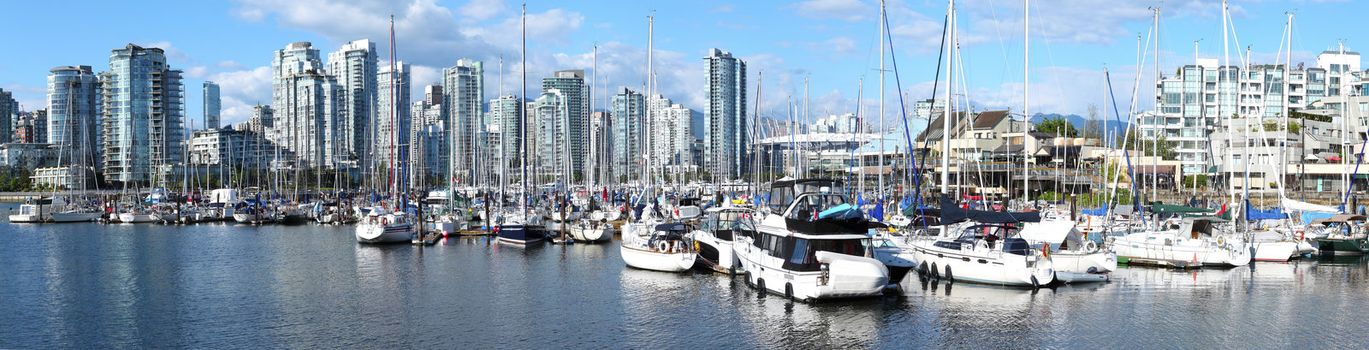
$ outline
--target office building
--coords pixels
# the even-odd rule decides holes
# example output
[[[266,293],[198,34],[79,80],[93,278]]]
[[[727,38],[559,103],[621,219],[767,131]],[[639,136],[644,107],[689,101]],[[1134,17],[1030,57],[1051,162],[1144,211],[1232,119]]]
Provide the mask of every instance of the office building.
[[[203,129],[216,129],[220,127],[221,108],[220,93],[219,85],[211,81],[205,81],[203,84]]]
[[[728,52],[712,48],[705,59],[707,63],[707,90],[708,108],[705,113],[704,166],[715,180],[731,180],[740,179],[747,170],[746,152],[750,125],[745,115],[746,100],[746,63]]]

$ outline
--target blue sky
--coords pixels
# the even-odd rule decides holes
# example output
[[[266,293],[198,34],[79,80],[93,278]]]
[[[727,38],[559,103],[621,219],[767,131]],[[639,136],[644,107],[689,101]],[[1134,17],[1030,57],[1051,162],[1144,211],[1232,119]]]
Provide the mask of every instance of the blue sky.
[[[498,60],[504,58],[506,92],[517,92],[519,3],[506,1],[338,0],[139,1],[132,3],[81,0],[10,2],[0,28],[10,51],[0,59],[0,88],[13,92],[26,109],[42,108],[47,70],[58,65],[92,65],[97,71],[107,69],[109,50],[131,43],[167,48],[172,66],[186,71],[187,116],[200,120],[200,81],[215,80],[222,85],[226,121],[244,121],[253,103],[270,103],[270,53],[293,41],[310,41],[325,54],[349,39],[369,38],[378,42],[383,60],[387,54],[387,18],[392,12],[397,18],[399,59],[414,64],[414,89],[437,81],[441,69],[464,57],[486,61],[487,97],[493,98],[499,85]],[[534,94],[540,78],[560,69],[590,69],[592,46],[599,45],[599,102],[618,86],[640,87],[646,73],[647,16],[655,13],[655,63],[661,93],[691,108],[704,108],[704,56],[710,47],[722,48],[748,61],[750,93],[755,96],[758,72],[765,71],[763,105],[766,115],[782,115],[787,98],[802,100],[804,79],[809,80],[813,116],[855,111],[858,79],[865,79],[866,113],[875,113],[878,65],[878,0],[738,1],[529,1],[529,91]],[[1137,37],[1151,30],[1151,6],[1162,7],[1160,39],[1162,72],[1192,61],[1195,39],[1202,57],[1221,57],[1222,30],[1219,1],[1115,1],[1061,0],[1032,2],[1031,14],[1031,111],[1084,114],[1090,104],[1103,106],[1103,66],[1113,71],[1113,85],[1120,102],[1127,103],[1135,74]],[[1023,81],[1022,1],[962,0],[957,2],[963,61],[965,94],[980,107],[1021,108]],[[1344,40],[1347,49],[1357,49],[1363,40],[1355,27],[1368,5],[1336,1],[1232,1],[1231,10],[1236,32],[1230,45],[1233,55],[1251,45],[1253,62],[1273,64],[1282,39],[1286,12],[1295,11],[1292,62],[1314,64],[1315,54]],[[946,1],[901,0],[887,2],[902,85],[909,99],[927,98],[934,75]],[[887,76],[888,118],[897,118],[897,87],[892,74]],[[1145,88],[1153,77],[1153,53],[1140,74]],[[1142,88],[1141,108],[1147,108],[1152,91]]]

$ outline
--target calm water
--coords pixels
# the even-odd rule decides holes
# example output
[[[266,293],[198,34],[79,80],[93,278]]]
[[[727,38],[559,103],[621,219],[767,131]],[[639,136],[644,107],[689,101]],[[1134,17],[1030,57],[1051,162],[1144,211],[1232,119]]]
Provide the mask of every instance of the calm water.
[[[514,248],[479,239],[448,240],[434,247],[356,245],[350,227],[250,227],[230,225],[173,226],[73,224],[36,226],[0,224],[0,348],[334,348],[708,348],[755,347],[1156,348],[1365,348],[1369,321],[1361,312],[1369,295],[1369,270],[1362,259],[1265,264],[1229,270],[1181,271],[1123,267],[1109,284],[1029,291],[963,284],[924,285],[914,278],[904,283],[904,295],[837,303],[795,304],[774,296],[760,297],[738,279],[703,273],[678,275],[625,269],[615,244]]]

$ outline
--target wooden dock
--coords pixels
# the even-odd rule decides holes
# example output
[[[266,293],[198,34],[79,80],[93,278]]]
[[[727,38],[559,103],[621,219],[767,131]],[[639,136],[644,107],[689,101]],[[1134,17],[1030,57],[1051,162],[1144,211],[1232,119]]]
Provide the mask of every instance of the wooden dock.
[[[437,241],[441,239],[441,235],[439,233],[429,232],[422,237],[412,240],[413,245],[429,246],[433,245],[437,243]]]

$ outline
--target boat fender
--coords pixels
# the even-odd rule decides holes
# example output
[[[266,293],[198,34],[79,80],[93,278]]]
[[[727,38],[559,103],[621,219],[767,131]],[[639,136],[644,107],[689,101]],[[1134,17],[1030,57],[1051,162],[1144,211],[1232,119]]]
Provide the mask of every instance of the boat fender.
[[[657,243],[657,250],[663,252],[667,252],[669,247],[668,246],[667,242],[663,241]]]
[[[949,282],[953,282],[954,280],[951,267],[952,266],[949,265],[945,266],[945,274],[944,272],[945,279]]]
[[[1031,276],[1030,280],[1033,290],[1036,290],[1040,288],[1040,285],[1036,276]]]
[[[930,270],[931,272],[930,276],[935,279],[939,279],[940,278],[937,264],[934,261],[931,266]]]
[[[794,300],[792,283],[786,283],[785,288],[785,297],[788,299]]]
[[[387,218],[381,218],[380,221],[382,226],[388,225],[388,221]]]
[[[1099,248],[1096,242],[1089,240],[1091,241],[1087,241],[1084,245],[1085,251],[1092,253],[1097,252]]]

